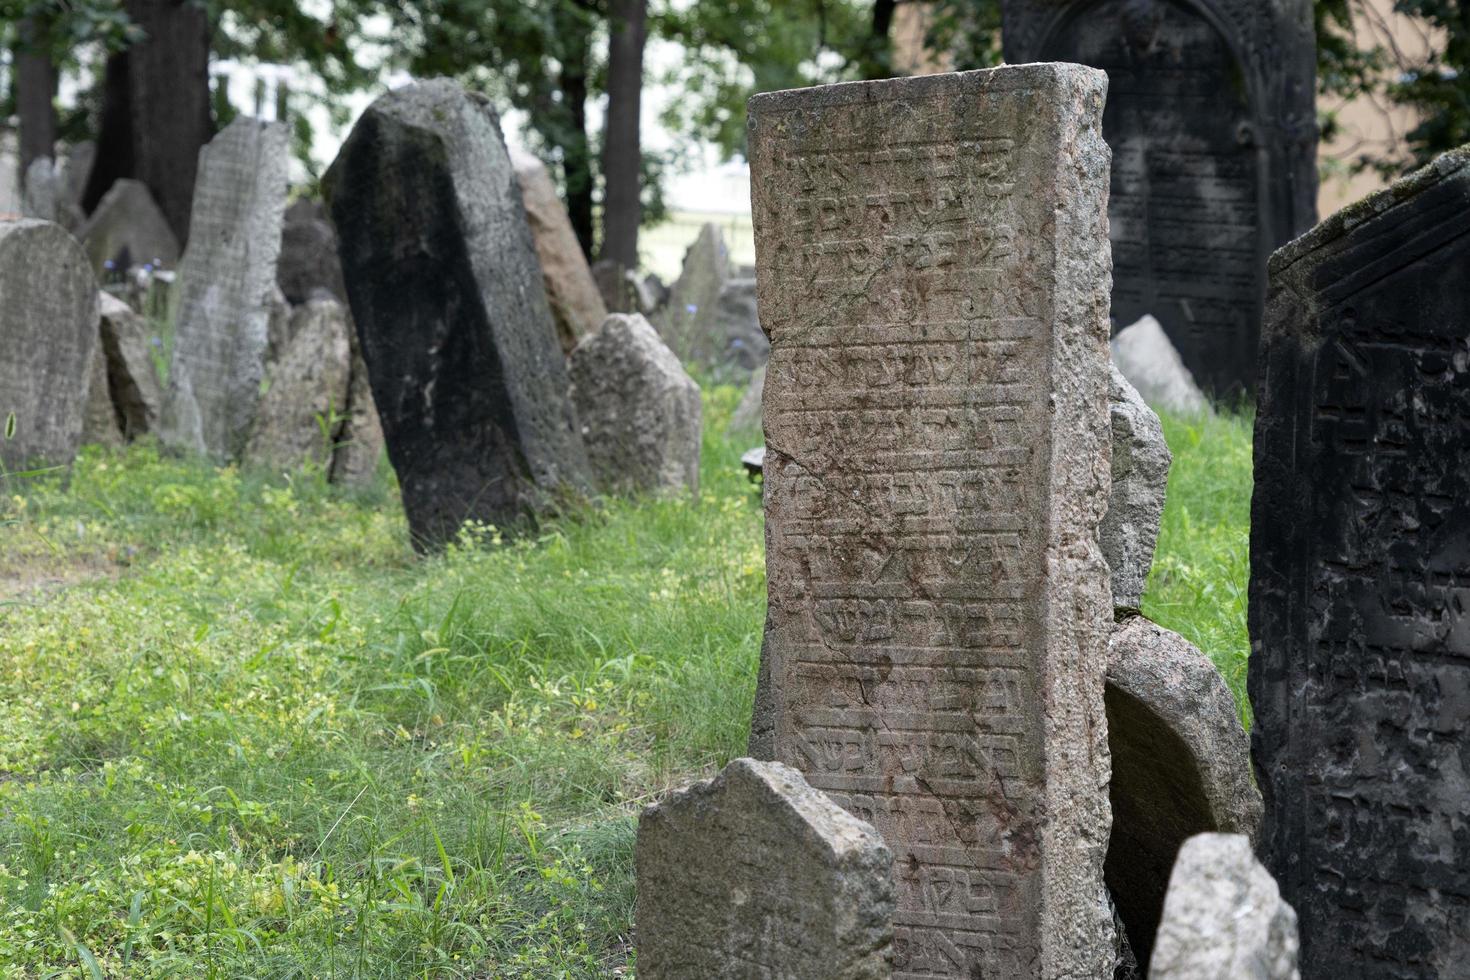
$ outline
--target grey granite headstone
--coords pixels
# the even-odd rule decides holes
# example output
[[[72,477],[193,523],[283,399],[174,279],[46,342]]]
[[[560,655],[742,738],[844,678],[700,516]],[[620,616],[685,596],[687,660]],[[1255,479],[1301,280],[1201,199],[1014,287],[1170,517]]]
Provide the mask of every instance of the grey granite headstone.
[[[1254,839],[1259,831],[1263,802],[1251,779],[1249,744],[1232,693],[1211,660],[1182,637],[1137,615],[1117,624],[1112,635],[1105,697],[1112,772],[1110,785],[1113,825],[1106,865],[1106,879],[1136,958],[1147,967],[1177,849],[1190,835],[1207,832],[1240,833]]]
[[[1467,145],[1331,218],[1273,255],[1255,436],[1249,596],[1249,692],[1254,711],[1253,752],[1267,807],[1262,857],[1302,920],[1302,969],[1306,976],[1374,980],[1460,975],[1470,963],[1470,614],[1470,149]]]
[[[1316,168],[1315,43],[1311,0],[1186,0],[1002,0],[1003,46],[1007,62],[1068,61],[1106,70],[1110,81],[1103,131],[1113,152],[1109,208],[1113,256],[1112,316],[1119,327],[1148,314],[1156,316],[1200,384],[1211,394],[1229,397],[1254,389],[1267,257],[1272,250],[1316,222]]]
[[[73,460],[81,437],[97,339],[97,287],[84,253],[73,237],[57,224],[31,219],[0,219],[0,463],[6,471],[19,472],[34,464],[65,466]]]
[[[493,109],[487,100],[445,79],[403,87],[380,98],[358,120],[326,178],[330,214],[338,232],[343,271],[391,462],[398,475],[411,532],[419,548],[436,548],[452,538],[468,518],[508,527],[531,517],[565,490],[584,491],[589,485],[587,460],[570,400],[564,358],[556,338],[520,193]]]
[[[348,337],[349,323],[345,306],[325,295],[293,309],[290,338],[278,358],[267,367],[264,390],[244,456],[246,461],[259,465],[292,470],[310,461],[327,468],[347,409],[351,355]]]
[[[98,294],[101,346],[105,355],[110,391],[124,437],[130,440],[154,430],[162,402],[162,391],[151,350],[153,338],[150,322],[121,300],[104,291]]]
[[[189,245],[179,265],[173,354],[158,431],[164,445],[206,454],[216,459],[238,458],[253,426],[264,368],[270,313],[287,191],[288,131],[285,125],[241,116],[201,149],[190,221]]]
[[[1138,611],[1153,559],[1163,513],[1172,456],[1165,441],[1159,419],[1114,365],[1110,372],[1110,397],[1112,444],[1112,493],[1101,531],[1102,550],[1111,570],[1114,609]]]
[[[108,190],[90,216],[77,232],[91,261],[94,272],[100,277],[120,276],[132,266],[150,265],[170,269],[176,268],[179,261],[179,245],[169,225],[145,184],[132,179],[120,179]]]
[[[700,389],[641,314],[607,316],[599,329],[581,340],[568,359],[572,393],[594,477],[600,486],[612,492],[697,493],[702,434]]]
[[[1111,972],[1116,949],[1102,871],[1109,824],[1103,687],[1112,610],[1108,573],[1096,540],[1109,491],[1107,159],[1100,126],[1107,82],[1101,72],[1070,65],[1033,65],[757,95],[749,105],[752,184],[762,323],[773,345],[765,386],[765,504],[769,603],[751,751],[800,768],[814,785],[877,828],[895,854],[898,892],[895,937],[896,977],[1099,977]]]
[[[654,323],[660,334],[682,360],[686,360],[700,350],[701,336],[709,327],[722,290],[731,273],[728,248],[718,225],[706,222],[686,252],[680,276],[671,287],[668,301],[660,311]]]
[[[786,765],[738,758],[713,779],[698,783],[642,811],[636,844],[638,976],[643,980],[714,980],[742,978],[780,980],[888,980],[893,936],[892,854],[872,827],[845,812]]]
[[[1191,837],[1181,849],[1171,875],[1149,976],[1152,980],[1299,980],[1297,920],[1291,905],[1282,900],[1277,884],[1252,855],[1250,840],[1243,835],[1208,833]],[[1338,975],[1344,980],[1369,975],[1355,971]]]
[[[512,153],[512,160],[522,196],[559,342],[566,353],[570,353],[580,339],[597,330],[602,324],[608,312],[570,221],[546,166],[537,157],[523,153]]]

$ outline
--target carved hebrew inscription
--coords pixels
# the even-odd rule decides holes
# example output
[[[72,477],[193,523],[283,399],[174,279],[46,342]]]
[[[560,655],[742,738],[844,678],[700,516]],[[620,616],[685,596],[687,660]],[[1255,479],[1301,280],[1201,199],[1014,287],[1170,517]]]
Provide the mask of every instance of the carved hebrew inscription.
[[[1105,156],[1097,130],[1101,76],[1074,66],[1029,67],[785,93],[753,99],[751,121],[761,321],[773,340],[765,396],[769,608],[765,651],[768,691],[773,754],[880,832],[896,855],[895,977],[1050,976],[1069,963],[1101,964],[1107,924],[1076,908],[1099,896],[1061,898],[1063,868],[1100,882],[1100,856],[1060,828],[1078,814],[1057,814],[1059,784],[1095,824],[1107,824],[1095,749],[1084,731],[1050,727],[1045,675],[1064,658],[1081,657],[1078,716],[1101,720],[1100,602],[1110,601],[1096,565],[1095,461],[1105,425]],[[1080,516],[1083,562],[1049,578],[1059,524]],[[1072,442],[1091,449],[1086,490],[1064,486],[1055,455]],[[1094,238],[1056,225],[1052,210],[1069,191]],[[1067,151],[1090,161],[1081,189],[1056,177]],[[1069,573],[1068,610],[1048,620],[1048,597]],[[1062,324],[1054,312],[1078,296],[1086,312]],[[1057,497],[1074,492],[1083,500],[1063,519],[1056,514]],[[1048,917],[1065,903],[1072,920],[1064,937]],[[1043,830],[1049,814],[1063,844],[1053,849]],[[1055,396],[1052,381],[1073,373],[1069,395]],[[1058,272],[1061,255],[1087,252],[1074,268]]]
[[[1302,921],[1302,975],[1402,979],[1460,973],[1470,953],[1470,743],[1464,723],[1470,708],[1470,330],[1470,153],[1459,151],[1327,222],[1273,257],[1262,404],[1257,429],[1251,596],[1253,750],[1267,800],[1265,857]]]

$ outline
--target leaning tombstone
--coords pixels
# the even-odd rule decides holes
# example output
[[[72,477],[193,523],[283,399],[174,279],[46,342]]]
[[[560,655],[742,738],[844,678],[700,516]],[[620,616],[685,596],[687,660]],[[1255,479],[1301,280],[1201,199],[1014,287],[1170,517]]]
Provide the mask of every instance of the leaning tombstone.
[[[293,309],[289,341],[267,371],[261,401],[244,457],[250,463],[283,469],[295,469],[309,462],[325,468],[329,466],[334,445],[345,416],[351,369],[347,308],[326,295]]]
[[[773,344],[765,388],[765,502],[769,601],[751,750],[788,764],[882,833],[896,860],[895,976],[1100,977],[1112,973],[1116,940],[1102,880],[1109,825],[1104,678],[1113,603],[1097,537],[1109,492],[1107,152],[1101,132],[1106,76],[1078,65],[1032,65],[757,95],[748,109],[762,326]]]
[[[582,339],[568,358],[572,393],[593,475],[600,487],[611,492],[697,493],[701,444],[701,404],[699,388],[641,314],[616,314],[608,316],[596,332]]]
[[[1206,833],[1191,837],[1181,848],[1171,874],[1149,975],[1152,980],[1299,980],[1297,922],[1292,906],[1283,900],[1275,880],[1253,857],[1249,838],[1238,834]],[[1340,976],[1356,978],[1368,975],[1357,971]]]
[[[1310,977],[1396,978],[1462,975],[1470,957],[1470,679],[1470,286],[1470,148],[1466,145],[1334,216],[1272,256],[1254,454],[1249,613],[1253,753],[1267,807],[1261,856],[1302,920],[1302,972]]]
[[[97,287],[84,254],[72,236],[57,224],[31,219],[0,219],[0,473],[24,472],[32,465],[66,466],[73,460],[81,438],[97,340]]]
[[[565,362],[556,337],[520,195],[494,110],[484,98],[442,78],[407,86],[379,98],[356,123],[325,181],[349,296],[392,464],[397,473],[415,546],[435,548],[452,539],[467,519],[515,526],[568,491],[586,491],[589,468],[569,397]]]
[[[581,339],[599,328],[609,313],[548,170],[537,157],[524,153],[512,153],[512,160],[526,212],[558,338],[564,352],[569,354]]]
[[[1101,546],[1111,574],[1114,611],[1138,611],[1153,559],[1165,502],[1169,470],[1172,460],[1158,417],[1114,365],[1110,367],[1110,403],[1112,444],[1111,461],[1112,487],[1108,510],[1101,528]]]
[[[104,354],[109,388],[124,438],[131,440],[154,430],[162,400],[162,391],[151,349],[152,337],[148,320],[119,299],[104,291],[98,293],[101,348]]]
[[[697,352],[702,325],[711,321],[722,290],[731,275],[728,249],[719,226],[713,223],[705,223],[687,250],[680,275],[670,289],[668,301],[660,312],[655,324],[660,334],[681,359],[687,359]]]
[[[807,783],[799,772],[778,763],[736,759],[712,780],[698,783],[642,811],[636,843],[638,974],[642,980],[692,980],[696,978],[799,978],[803,980],[886,980],[890,977],[893,902],[892,855],[874,829],[843,810]]]
[[[132,179],[119,179],[104,195],[90,216],[77,232],[77,236],[83,243],[96,275],[101,278],[110,274],[120,276],[133,266],[174,269],[179,263],[179,246],[176,237],[145,184]]]
[[[158,432],[165,445],[227,460],[238,458],[252,429],[264,369],[270,313],[287,191],[288,131],[284,125],[240,116],[200,151],[188,246],[180,263],[173,354]]]
[[[1200,384],[1215,397],[1253,391],[1269,251],[1309,228],[1316,220],[1317,119],[1313,6],[1308,0],[1261,3],[1254,0],[1002,0],[1003,46],[1006,62],[1072,61],[1105,70],[1110,80],[1103,132],[1113,152],[1109,208],[1113,259],[1112,314],[1120,326],[1150,313],[1157,318]]]

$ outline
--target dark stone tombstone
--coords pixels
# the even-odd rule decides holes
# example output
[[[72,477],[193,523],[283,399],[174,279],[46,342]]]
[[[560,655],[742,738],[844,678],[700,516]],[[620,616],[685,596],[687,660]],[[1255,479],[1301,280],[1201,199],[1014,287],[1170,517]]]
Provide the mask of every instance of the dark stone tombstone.
[[[1310,2],[1295,0],[1273,4],[1257,0],[1003,0],[1004,51],[1007,62],[1068,61],[1104,69],[1110,79],[1103,133],[1113,152],[1109,210],[1113,256],[1112,314],[1115,330],[1150,314],[1158,319],[1200,384],[1217,397],[1253,391],[1267,261],[1270,252],[1316,222],[1315,46]]]
[[[1465,976],[1470,960],[1470,473],[1470,151],[1468,145],[1335,216],[1273,255],[1263,343],[1251,540],[1249,692],[1255,715],[1251,746],[1266,804],[1262,856],[1302,918],[1302,977],[1365,980]]]
[[[466,519],[511,526],[532,515],[566,488],[582,492],[588,488],[588,463],[568,393],[569,383],[518,186],[494,110],[487,101],[442,78],[412,85],[380,97],[357,121],[325,181],[347,292],[387,444],[416,547],[433,549],[452,539]]]

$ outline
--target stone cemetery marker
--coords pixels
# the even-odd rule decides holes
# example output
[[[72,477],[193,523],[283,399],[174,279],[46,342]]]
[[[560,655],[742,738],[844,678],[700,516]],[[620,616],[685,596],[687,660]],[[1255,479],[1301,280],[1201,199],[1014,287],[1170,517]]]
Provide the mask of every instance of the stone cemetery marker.
[[[338,233],[346,285],[390,456],[399,479],[411,531],[421,549],[444,544],[470,518],[506,526],[533,514],[563,488],[586,489],[588,466],[568,392],[568,381],[519,191],[496,116],[488,101],[446,80],[431,80],[381,96],[360,118],[327,176],[329,210]]]
[[[636,845],[638,976],[644,980],[718,980],[722,978],[768,978],[784,980],[887,980],[893,935],[892,854],[872,827],[850,815],[812,787],[794,770],[781,764],[737,758],[712,780],[698,783],[642,811]]]
[[[680,276],[671,288],[668,302],[660,312],[656,324],[661,335],[679,357],[686,359],[696,352],[701,332],[710,324],[722,290],[731,273],[728,249],[719,226],[713,223],[705,223],[686,253]]]
[[[68,465],[75,455],[81,437],[97,341],[97,287],[84,253],[73,237],[57,224],[31,219],[0,220],[0,463],[6,471],[21,472],[32,464]]]
[[[62,176],[56,162],[50,157],[37,157],[29,164],[24,179],[24,216],[59,223],[62,191]]]
[[[276,280],[282,294],[289,303],[300,305],[320,296],[328,295],[346,303],[346,295],[338,254],[335,231],[326,218],[324,205],[302,197],[286,209],[282,231],[282,243],[277,263]]]
[[[288,133],[285,125],[240,116],[201,150],[190,222],[189,245],[180,263],[173,354],[159,427],[160,438],[167,445],[223,459],[238,458],[250,433],[259,400],[287,189]]]
[[[332,483],[358,486],[371,485],[384,449],[384,437],[376,406],[373,400],[368,370],[362,356],[356,330],[349,328],[351,355],[346,415],[333,452],[329,478]]]
[[[107,360],[100,343],[94,346],[89,375],[81,439],[81,444],[114,447],[123,445],[124,439],[108,385]]]
[[[1111,453],[1112,490],[1108,510],[1101,528],[1102,550],[1111,572],[1114,609],[1138,611],[1153,559],[1165,502],[1168,474],[1172,460],[1159,419],[1114,365],[1110,369]]]
[[[1291,905],[1282,900],[1277,884],[1253,856],[1249,839],[1239,834],[1204,833],[1190,838],[1181,849],[1171,875],[1149,976],[1153,980],[1297,980],[1297,920]],[[1342,980],[1366,975],[1355,972],[1341,975]]]
[[[295,308],[290,336],[278,359],[268,366],[265,388],[244,457],[255,464],[281,468],[296,468],[310,460],[327,467],[347,408],[351,355],[348,337],[349,323],[345,306],[326,295]]]
[[[1316,221],[1315,44],[1310,0],[1263,3],[1247,0],[1003,0],[1004,55],[1008,62],[1073,61],[1106,70],[1110,83],[1103,130],[1113,153],[1109,210],[1113,251],[1112,314],[1118,327],[1149,314],[1157,317],[1199,383],[1215,396],[1253,390],[1267,259],[1271,251]]]
[[[1212,408],[1159,323],[1153,316],[1145,316],[1118,331],[1109,342],[1114,364],[1147,404],[1170,412],[1182,414],[1212,413]]]
[[[179,245],[167,221],[145,185],[138,180],[120,179],[115,182],[77,233],[99,278],[123,274],[130,266],[145,265],[174,269],[179,262]]]
[[[597,330],[606,318],[608,311],[547,168],[537,157],[523,153],[513,153],[512,159],[544,281],[546,293],[556,325],[557,335],[564,352],[569,354],[581,338]]]
[[[1239,833],[1255,838],[1261,821],[1262,801],[1251,779],[1249,740],[1239,719],[1233,695],[1211,660],[1184,638],[1135,615],[1118,624],[1112,633],[1105,699],[1112,772],[1109,788],[1113,821],[1105,877],[1137,959],[1147,966],[1175,857],[1186,838],[1205,832]]]
[[[1314,977],[1401,978],[1460,975],[1470,960],[1470,530],[1470,147],[1464,147],[1332,217],[1272,257],[1257,425],[1251,547],[1249,692],[1254,710],[1253,753],[1267,804],[1262,857],[1302,919],[1302,972]]]
[[[109,389],[124,437],[130,440],[154,430],[162,400],[162,391],[150,349],[151,333],[149,321],[112,294],[103,291],[98,293],[101,349],[105,355]]]
[[[726,435],[739,435],[760,434],[762,425],[761,416],[766,367],[763,365],[754,371],[745,391],[732,416]]]
[[[612,492],[672,492],[697,493],[701,445],[701,391],[644,318],[639,314],[608,316],[598,331],[582,339],[568,360],[572,394],[593,474],[600,486]]]
[[[754,214],[763,324],[773,345],[765,386],[765,498],[769,603],[751,754],[771,753],[879,830],[895,854],[898,901],[895,929],[895,977],[1098,977],[1111,973],[1115,942],[1101,877],[1109,821],[1103,687],[1112,604],[1097,537],[1109,488],[1106,193],[1107,149],[1100,136],[1105,77],[1078,65],[1034,65],[758,95],[749,105]]]

